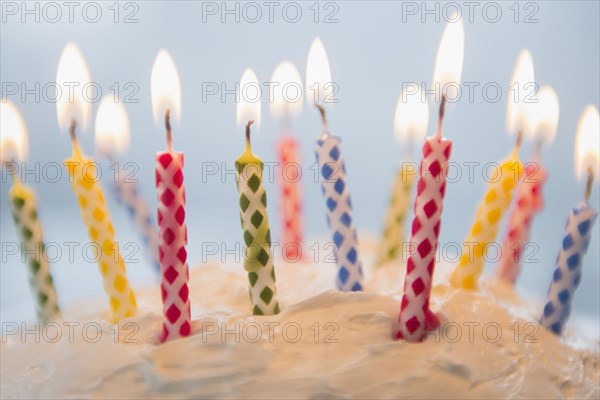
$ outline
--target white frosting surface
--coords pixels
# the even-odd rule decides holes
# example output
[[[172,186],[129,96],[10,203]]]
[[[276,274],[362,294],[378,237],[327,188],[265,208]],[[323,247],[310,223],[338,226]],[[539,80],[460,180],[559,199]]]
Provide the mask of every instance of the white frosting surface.
[[[275,264],[281,315],[251,317],[247,278],[241,267],[206,264],[192,269],[190,290],[194,336],[160,345],[158,339],[162,319],[159,289],[138,290],[139,316],[128,320],[135,325],[121,324],[119,340],[115,342],[115,330],[97,314],[105,305],[101,302],[66,314],[65,321],[80,322],[73,335],[62,325],[63,336],[55,344],[41,339],[37,344],[32,333],[23,340],[18,334],[8,335],[8,340],[1,344],[1,398],[374,398],[598,398],[600,373],[599,342],[588,342],[568,336],[559,338],[541,328],[524,324],[536,321],[541,304],[524,305],[512,289],[499,283],[485,282],[476,293],[450,289],[446,284],[449,266],[437,266],[431,304],[434,311],[442,316],[443,328],[437,335],[431,333],[424,344],[410,344],[392,340],[392,325],[398,315],[405,267],[391,266],[367,270],[367,291],[360,293],[345,293],[334,291],[335,264],[285,264],[280,262]],[[86,323],[102,327],[102,335],[96,343],[83,339],[82,327]],[[128,332],[135,343],[123,343]],[[96,336],[96,329],[88,329],[88,338]],[[257,327],[261,329],[262,337],[257,338]],[[46,336],[55,337],[49,327]],[[463,334],[457,338],[457,325]]]

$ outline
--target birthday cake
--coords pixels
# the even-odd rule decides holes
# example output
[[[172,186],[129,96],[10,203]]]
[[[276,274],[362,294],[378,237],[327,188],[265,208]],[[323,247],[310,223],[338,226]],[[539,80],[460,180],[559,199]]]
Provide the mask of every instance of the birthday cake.
[[[251,316],[247,275],[240,266],[209,263],[191,268],[190,295],[192,307],[192,336],[160,344],[159,335],[163,318],[158,286],[137,291],[139,310],[137,316],[123,321],[118,326],[109,324],[105,303],[65,311],[63,320],[39,329],[37,338],[33,326],[24,338],[22,332],[7,334],[2,344],[1,398],[384,398],[598,398],[600,373],[599,342],[587,342],[567,331],[562,338],[535,324],[542,305],[522,301],[512,288],[500,282],[484,280],[477,291],[456,290],[448,285],[450,266],[442,264],[436,269],[431,306],[441,319],[440,329],[429,334],[423,343],[415,344],[392,340],[392,327],[397,317],[405,272],[404,266],[392,265],[370,268],[369,258],[365,258],[366,287],[364,292],[343,292],[332,290],[336,269],[333,263],[276,263],[278,292],[282,313],[272,316]],[[376,253],[367,249],[362,254]]]

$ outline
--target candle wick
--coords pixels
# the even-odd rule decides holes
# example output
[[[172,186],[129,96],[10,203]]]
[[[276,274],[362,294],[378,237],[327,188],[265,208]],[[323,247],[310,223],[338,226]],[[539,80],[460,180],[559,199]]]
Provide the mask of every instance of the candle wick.
[[[17,184],[21,183],[21,181],[20,177],[16,176],[18,175],[18,172],[15,172],[11,174],[12,176],[12,180],[13,184],[17,185]],[[11,158],[8,162],[3,162],[2,165],[7,165],[12,164],[10,165],[16,166],[17,162],[16,163],[16,158],[12,157]]]
[[[586,204],[587,204],[591,195],[594,177],[594,174],[592,168],[590,168],[592,167],[588,168],[588,177],[586,185],[586,187],[584,195],[584,200]]]
[[[523,138],[523,130],[521,127],[518,131],[517,137],[515,145],[514,152],[515,156],[519,154],[518,153],[522,144]]]
[[[250,129],[251,125],[255,122],[253,120],[249,120],[247,124],[245,129],[245,133],[246,143],[249,148],[251,143],[250,139],[250,135],[251,131]]]
[[[74,118],[71,122],[69,130],[69,133],[72,141],[75,142],[77,141],[75,130],[76,130],[77,123],[75,119]]]
[[[319,111],[321,116],[323,126],[325,131],[329,130],[328,129],[327,119],[326,116],[326,112],[323,106],[319,104],[315,104],[315,105]]]
[[[170,109],[165,110],[165,126],[166,130],[167,144],[169,152],[173,151],[172,150],[172,131],[170,121]]]
[[[440,104],[438,118],[438,122],[436,134],[436,138],[441,139],[442,135],[442,129],[443,121],[445,113],[446,97],[447,96],[443,95],[442,96]]]

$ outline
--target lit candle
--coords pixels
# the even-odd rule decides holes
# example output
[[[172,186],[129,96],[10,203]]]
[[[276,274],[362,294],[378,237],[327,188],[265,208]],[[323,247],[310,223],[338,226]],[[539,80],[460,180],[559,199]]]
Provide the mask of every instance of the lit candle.
[[[548,299],[541,317],[540,324],[559,336],[563,331],[570,314],[572,301],[582,276],[582,270],[583,258],[588,249],[591,239],[591,232],[598,214],[596,210],[588,204],[594,180],[600,176],[598,145],[600,138],[600,120],[598,109],[592,105],[588,105],[584,111],[579,121],[575,149],[576,168],[579,179],[587,172],[587,183],[583,202],[579,207],[572,209],[569,215],[566,230],[558,256],[555,269],[548,293]]]
[[[266,193],[262,184],[263,170],[263,161],[252,152],[250,140],[250,128],[251,124],[260,125],[261,109],[260,102],[250,102],[242,96],[237,106],[237,122],[239,126],[245,123],[246,146],[244,151],[236,161],[236,181],[239,194],[240,218],[245,246],[244,269],[248,273],[250,297],[253,315],[269,315],[278,314],[280,309],[277,297],[276,283],[271,244],[271,237],[266,207],[267,203]],[[240,89],[252,85],[259,87],[258,80],[251,69],[245,70],[240,82]]]
[[[418,86],[415,92],[407,93],[403,91],[398,100],[395,113],[394,128],[399,140],[408,144],[409,152],[409,162],[403,163],[399,169],[393,186],[390,204],[386,216],[384,232],[379,251],[378,265],[395,261],[401,258],[405,236],[405,223],[411,202],[411,194],[416,174],[416,169],[411,161],[413,144],[421,141],[427,130],[429,111],[427,102]]]
[[[82,128],[86,125],[91,105],[80,90],[76,90],[73,97],[62,96],[57,103],[58,123],[64,129],[69,129],[72,142],[72,156],[64,161],[65,166],[69,175],[72,189],[79,203],[82,219],[87,226],[90,239],[95,243],[99,252],[98,257],[98,264],[103,280],[104,289],[109,298],[113,321],[116,322],[136,314],[136,300],[126,276],[126,269],[117,244],[114,237],[115,233],[105,201],[104,195],[98,179],[99,174],[93,160],[82,154],[75,135],[75,129],[79,123]],[[91,81],[87,65],[80,51],[74,44],[70,43],[65,47],[59,63],[56,81],[60,84],[68,82],[78,82],[82,88]]]
[[[39,221],[36,205],[37,201],[34,192],[19,179],[18,172],[12,170],[13,182],[8,194],[14,220],[20,240],[21,252],[29,267],[29,280],[36,307],[37,316],[40,321],[45,322],[58,319],[60,315],[56,293],[49,267],[48,258],[45,251],[41,225]],[[26,157],[28,144],[26,126],[24,120],[16,107],[12,102],[5,100],[0,103],[0,164],[5,165],[13,164],[17,161],[23,161]]]
[[[162,342],[190,335],[191,329],[191,310],[188,285],[189,273],[186,248],[187,242],[187,228],[185,222],[185,188],[183,182],[184,153],[175,151],[172,144],[171,118],[178,122],[180,118],[181,102],[181,85],[176,67],[169,53],[162,48],[156,57],[151,74],[151,93],[154,118],[157,125],[164,121],[167,140],[167,150],[156,154],[156,167],[155,176],[158,199],[159,258],[161,269],[161,290],[164,318],[160,340]]]
[[[282,247],[284,260],[293,262],[297,261],[302,257],[303,235],[301,172],[299,149],[298,143],[291,131],[290,120],[302,110],[302,86],[300,74],[294,65],[288,61],[284,61],[277,66],[270,81],[276,84],[270,104],[272,114],[280,118],[282,125],[282,134],[277,143],[278,166],[277,171],[277,176],[281,192],[279,208],[282,222]]]
[[[450,140],[442,136],[442,128],[446,98],[442,96],[440,104],[436,135],[426,138],[423,148],[423,156],[420,167],[420,174],[414,208],[415,215],[412,225],[411,250],[408,260],[403,293],[399,316],[394,328],[394,338],[413,342],[421,342],[425,337],[427,331],[436,329],[439,325],[439,319],[429,307],[433,275],[435,267],[435,255],[438,245],[444,196],[446,191],[446,180],[452,144]],[[464,48],[464,30],[462,22],[447,24],[437,54],[433,82],[441,88],[450,83],[458,84],[461,78]]]
[[[544,142],[551,142],[556,134],[559,114],[559,105],[557,95],[550,86],[542,86],[537,95],[537,103],[534,108],[535,112],[535,137],[537,144],[534,160],[526,164],[522,178],[517,190],[516,201],[509,217],[508,229],[501,248],[498,276],[505,281],[513,285],[516,283],[521,269],[521,257],[525,247],[530,239],[531,224],[534,216],[543,208],[542,188],[547,178],[547,172],[541,162],[541,148]]]
[[[529,50],[522,50],[515,65],[511,86],[511,90],[516,90],[515,94],[509,97],[507,112],[508,127],[510,132],[518,131],[515,147],[509,157],[500,163],[490,178],[485,196],[479,206],[475,216],[475,220],[467,237],[464,242],[460,259],[451,277],[451,282],[454,287],[461,287],[467,289],[474,289],[483,270],[485,262],[484,257],[488,247],[495,240],[503,214],[510,206],[514,189],[521,178],[523,171],[523,166],[519,158],[519,151],[524,131],[531,129],[532,106],[528,100],[527,90],[533,90],[535,85],[533,63]]]
[[[310,90],[315,94],[307,98],[309,102],[314,101],[321,112],[323,127],[323,133],[317,138],[316,153],[318,166],[322,177],[321,184],[326,203],[328,223],[333,239],[338,267],[336,283],[338,289],[344,291],[359,291],[363,289],[363,273],[362,266],[358,252],[358,242],[356,230],[352,220],[352,207],[347,182],[345,162],[341,150],[341,138],[333,134],[329,131],[325,115],[325,110],[319,101],[327,102],[331,98],[333,88],[327,55],[320,39],[316,38],[313,42],[308,56],[306,86]]]
[[[158,235],[155,222],[150,214],[146,200],[138,193],[137,178],[128,176],[129,174],[122,168],[118,167],[115,178],[112,182],[111,191],[119,203],[124,206],[134,223],[136,228],[141,236],[151,258],[156,271],[160,272],[160,265],[158,261]],[[97,152],[111,161],[115,161],[115,155],[126,150],[129,144],[130,127],[126,109],[120,99],[115,99],[111,96],[105,96],[101,101],[98,110],[95,125],[95,137]]]

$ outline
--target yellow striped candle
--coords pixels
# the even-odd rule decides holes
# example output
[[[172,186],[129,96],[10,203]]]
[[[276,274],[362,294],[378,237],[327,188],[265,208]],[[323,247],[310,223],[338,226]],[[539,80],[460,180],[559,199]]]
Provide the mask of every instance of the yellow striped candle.
[[[484,256],[489,244],[494,241],[498,233],[500,220],[511,204],[513,192],[523,172],[523,166],[518,157],[518,149],[517,147],[509,159],[503,162],[495,171],[490,180],[486,194],[478,209],[470,232],[465,240],[459,262],[451,278],[452,286],[472,289],[476,287],[478,279],[482,272],[485,263]]]
[[[516,144],[510,157],[501,163],[488,178],[489,182],[485,196],[476,213],[475,220],[464,243],[458,264],[451,277],[451,284],[456,287],[461,287],[467,289],[474,289],[483,270],[486,252],[490,244],[495,240],[499,230],[499,223],[511,204],[513,193],[523,173],[523,166],[518,157],[519,148],[524,134],[529,134],[532,129],[534,115],[530,99],[535,88],[533,60],[530,53],[527,49],[523,49],[518,56],[513,70],[507,107],[507,127],[510,132],[518,132]]]
[[[103,192],[98,180],[98,175],[95,163],[90,159],[82,155],[76,140],[73,135],[73,152],[70,158],[65,159],[64,163],[70,178],[72,189],[78,200],[82,219],[87,227],[90,239],[95,243],[98,250],[98,264],[103,280],[104,289],[109,298],[109,302],[113,321],[116,322],[136,314],[136,302],[134,293],[130,286],[126,276],[126,269],[117,244],[114,238],[115,233],[105,201]]]

